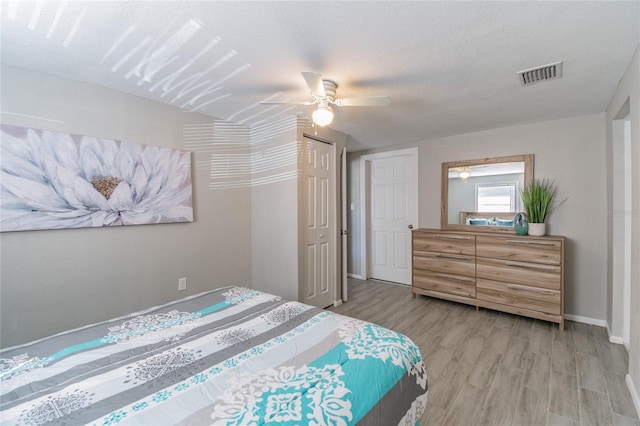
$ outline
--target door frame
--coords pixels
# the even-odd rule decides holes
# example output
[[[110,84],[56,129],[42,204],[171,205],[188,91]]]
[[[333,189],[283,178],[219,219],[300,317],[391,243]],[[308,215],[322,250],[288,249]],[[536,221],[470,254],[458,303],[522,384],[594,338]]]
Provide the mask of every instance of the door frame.
[[[368,271],[370,251],[369,242],[370,225],[369,222],[370,208],[369,203],[371,187],[370,170],[372,161],[397,157],[404,157],[408,156],[413,163],[416,173],[416,179],[413,196],[418,200],[415,204],[415,219],[414,229],[419,228],[419,192],[418,186],[419,182],[418,175],[418,147],[404,149],[363,155],[360,159],[361,163],[360,172],[361,216],[361,243],[360,247],[361,251],[360,255],[361,263],[362,279],[367,280],[370,276]],[[411,270],[412,261],[411,255],[408,261]]]
[[[341,264],[339,270],[340,270],[341,292],[341,299],[336,299],[333,306],[337,306],[343,302],[347,302],[348,298],[348,230],[347,191],[347,150],[344,146],[341,152],[340,179],[340,190],[341,194],[340,199],[340,233]]]

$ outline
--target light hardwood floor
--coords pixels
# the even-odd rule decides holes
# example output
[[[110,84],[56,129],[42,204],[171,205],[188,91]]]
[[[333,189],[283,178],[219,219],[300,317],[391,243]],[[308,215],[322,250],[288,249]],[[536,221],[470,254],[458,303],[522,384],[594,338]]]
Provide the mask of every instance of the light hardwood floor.
[[[609,343],[605,328],[567,321],[565,331],[559,331],[558,326],[550,323],[483,309],[476,311],[475,307],[421,296],[412,300],[410,287],[380,282],[349,279],[349,301],[331,311],[375,323],[405,334],[418,344],[425,359],[429,384],[429,398],[426,412],[420,425],[625,425],[640,426],[625,380],[628,358],[623,346]]]

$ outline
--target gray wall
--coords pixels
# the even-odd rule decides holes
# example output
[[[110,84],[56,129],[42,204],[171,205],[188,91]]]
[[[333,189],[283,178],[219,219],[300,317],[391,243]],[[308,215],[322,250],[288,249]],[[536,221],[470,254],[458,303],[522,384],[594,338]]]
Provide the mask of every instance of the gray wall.
[[[249,130],[237,125],[93,85],[3,65],[2,70],[2,123],[116,139],[145,144],[192,150],[194,197],[194,223],[153,225],[103,229],[97,228],[0,233],[0,303],[1,313],[0,344],[5,347],[170,301],[180,297],[228,285],[243,285],[298,300],[300,259],[298,233],[300,140],[304,131],[335,142],[339,154],[347,135],[328,129],[311,129],[307,121],[293,116]],[[211,132],[210,145],[188,146],[184,133],[184,125],[208,125]],[[177,292],[177,280],[187,276],[187,292]]]
[[[428,140],[419,143],[419,219],[421,228],[440,228],[441,162],[534,153],[534,176],[540,178],[547,177],[555,180],[559,189],[558,198],[567,200],[548,220],[548,234],[567,236],[565,298],[565,310],[567,314],[585,318],[604,324],[606,316],[606,202],[605,126],[604,114],[589,115]],[[354,205],[350,235],[350,273],[360,276],[364,273],[359,270],[360,238],[359,220],[360,210],[360,186],[352,181],[350,185],[350,202]],[[351,176],[359,172],[359,157],[367,152],[358,152],[350,156]]]
[[[14,232],[0,234],[0,344],[5,347],[166,302],[184,296],[228,285],[251,285],[251,251],[250,247],[251,193],[249,188],[209,190],[208,152],[198,152],[193,155],[194,223],[147,225],[126,227]],[[2,65],[2,123],[13,124],[180,149],[184,149],[183,126],[187,124],[211,124],[214,120],[210,117],[193,113],[100,87]],[[177,292],[177,282],[179,277],[187,277],[187,291]]]
[[[640,132],[640,47],[638,47],[630,65],[620,82],[612,100],[607,109],[606,119],[607,129],[607,156],[609,169],[607,177],[609,193],[612,193],[613,176],[612,163],[613,142],[612,121],[628,99],[630,110],[629,118],[631,122],[632,206],[632,222],[631,285],[630,340],[628,349],[629,355],[629,373],[627,377],[627,382],[635,398],[636,410],[640,412],[640,303]],[[621,312],[617,305],[611,305],[612,300],[622,298],[622,289],[619,282],[613,282],[610,274],[608,278],[609,306],[609,318],[612,334],[617,336],[621,335]],[[606,244],[611,253],[613,240],[611,236]],[[609,230],[613,229],[611,221],[615,218],[610,216],[609,225]],[[607,200],[612,207],[612,196]],[[609,268],[614,260],[609,257]]]
[[[292,116],[254,131],[252,137],[256,144],[252,149],[252,154],[263,156],[271,152],[280,152],[280,157],[288,157],[284,164],[276,159],[266,166],[262,172],[253,174],[255,182],[252,188],[252,206],[251,213],[253,288],[272,293],[294,300],[298,300],[298,233],[297,229],[298,213],[297,172],[298,168],[297,143],[297,118]],[[270,177],[274,181],[262,185],[260,179]],[[277,175],[283,176],[279,179],[273,178]]]

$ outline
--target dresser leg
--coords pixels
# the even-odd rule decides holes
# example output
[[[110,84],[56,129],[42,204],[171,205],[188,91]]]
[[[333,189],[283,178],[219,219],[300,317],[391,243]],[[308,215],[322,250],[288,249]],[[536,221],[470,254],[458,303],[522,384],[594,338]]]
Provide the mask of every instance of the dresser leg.
[[[479,307],[480,306],[476,305],[476,311],[479,311]]]
[[[564,320],[561,320],[560,324],[559,322],[559,329],[560,331],[564,331]]]

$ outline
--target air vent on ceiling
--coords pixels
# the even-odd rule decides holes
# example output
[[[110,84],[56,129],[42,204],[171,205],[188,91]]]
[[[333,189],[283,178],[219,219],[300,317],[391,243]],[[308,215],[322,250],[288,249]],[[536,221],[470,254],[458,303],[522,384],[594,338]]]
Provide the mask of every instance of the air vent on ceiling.
[[[547,80],[557,79],[562,77],[562,61],[529,69],[517,72],[520,81],[523,86],[527,86]]]

